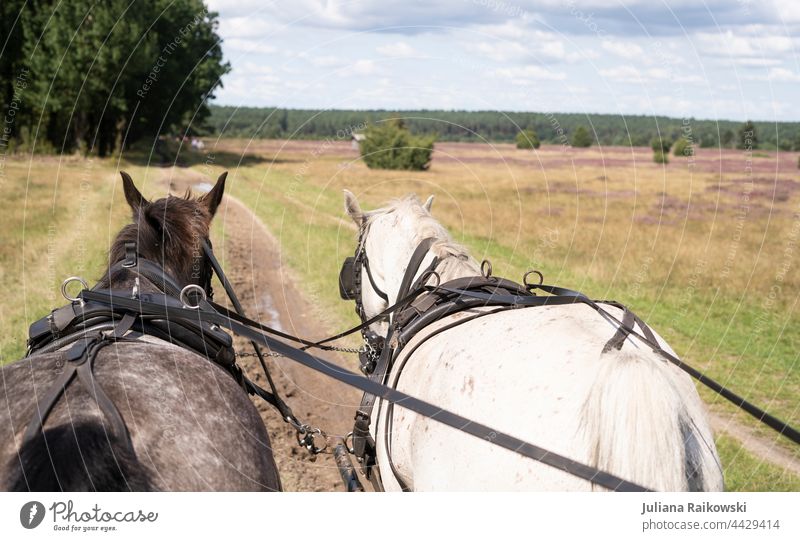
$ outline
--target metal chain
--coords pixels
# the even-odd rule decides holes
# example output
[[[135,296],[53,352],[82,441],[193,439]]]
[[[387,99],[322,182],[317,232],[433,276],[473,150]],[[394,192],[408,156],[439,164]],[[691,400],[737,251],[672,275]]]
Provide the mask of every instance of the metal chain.
[[[306,448],[310,454],[312,460],[316,460],[316,455],[326,452],[329,446],[328,441],[328,436],[322,429],[300,421],[293,415],[284,419],[296,432],[296,437],[298,446]],[[360,349],[331,347],[326,349],[351,353],[359,353],[363,347]],[[253,357],[258,357],[257,352],[235,352],[235,356],[240,358]],[[273,352],[262,352],[262,355],[268,357],[285,357],[284,355]],[[317,445],[317,438],[321,439],[321,445]]]
[[[331,346],[325,346],[323,350],[330,351],[334,351],[346,353],[357,354],[367,351],[366,346],[363,345],[359,348],[354,348]],[[235,357],[257,357],[256,352],[236,352]],[[284,357],[284,355],[273,352],[261,353],[268,357]]]
[[[364,344],[359,348],[352,348],[332,346],[326,347],[326,350],[348,353],[357,354],[366,351]]]
[[[258,357],[258,354],[254,352],[235,352],[235,357]],[[268,357],[284,357],[284,355],[278,353],[272,352],[265,352],[267,353],[262,352],[262,355]]]

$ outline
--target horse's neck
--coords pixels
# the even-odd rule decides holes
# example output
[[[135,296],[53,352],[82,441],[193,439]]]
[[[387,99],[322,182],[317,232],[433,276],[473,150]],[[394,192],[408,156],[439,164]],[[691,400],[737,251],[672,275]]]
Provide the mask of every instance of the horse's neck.
[[[435,256],[440,258],[434,271],[438,274],[440,284],[459,278],[477,276],[481,273],[476,262],[465,254],[454,255],[447,250],[443,250],[435,244],[415,271],[414,281],[420,277],[430,266]],[[387,281],[394,285],[389,292],[391,303],[397,302],[396,296],[406,271],[406,266],[404,265],[392,272]],[[406,263],[410,262],[415,246],[409,250],[405,259]],[[435,280],[428,280],[429,285]]]
[[[452,255],[448,255],[441,259],[436,268],[436,271],[439,275],[441,284],[442,283],[459,278],[479,276],[479,270],[474,260],[470,258]]]

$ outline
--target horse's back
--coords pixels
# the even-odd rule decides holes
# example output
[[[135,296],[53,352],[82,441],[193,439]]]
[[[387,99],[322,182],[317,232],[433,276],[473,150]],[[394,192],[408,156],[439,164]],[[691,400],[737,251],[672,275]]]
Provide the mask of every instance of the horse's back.
[[[468,418],[585,464],[593,463],[593,443],[586,427],[587,400],[602,374],[604,363],[614,362],[602,356],[603,348],[616,329],[587,305],[566,305],[511,310],[474,319],[426,340],[423,335],[414,338],[405,351],[413,351],[416,342],[422,342],[403,368],[398,383],[399,389]],[[396,406],[393,416],[391,450],[399,471],[408,474],[407,480],[417,490],[453,489],[476,490],[587,490],[592,488],[588,482],[457,431]],[[637,352],[657,363],[666,363],[647,348]],[[379,453],[386,459],[383,438],[378,437]],[[621,311],[610,307],[611,314],[621,318]],[[637,348],[629,339],[622,349]],[[684,374],[674,374],[691,387]],[[458,318],[469,318],[472,314],[463,312]]]
[[[256,409],[234,379],[213,363],[176,346],[141,342],[122,342],[109,345],[99,351],[94,361],[94,379],[110,398],[121,415],[130,434],[136,459],[147,477],[147,488],[154,490],[278,490],[280,486],[268,436]],[[2,368],[3,394],[0,405],[0,468],[19,474],[23,434],[27,425],[34,417],[39,399],[49,390],[64,367],[62,354],[52,353],[24,359]],[[47,416],[44,433],[48,442],[75,439],[79,456],[83,437],[90,438],[85,427],[101,427],[100,436],[112,434],[110,425],[87,390],[74,378]],[[20,475],[3,475],[2,480],[18,479]],[[49,449],[55,455],[59,449]]]

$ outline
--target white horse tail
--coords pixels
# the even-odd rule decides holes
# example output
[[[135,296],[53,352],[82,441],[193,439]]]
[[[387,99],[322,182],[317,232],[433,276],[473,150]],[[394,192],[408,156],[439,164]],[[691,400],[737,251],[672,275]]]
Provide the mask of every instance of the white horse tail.
[[[690,378],[663,358],[647,351],[613,349],[600,355],[602,366],[585,402],[582,415],[590,456],[590,465],[651,489],[662,491],[717,491],[723,489],[722,475],[712,436],[700,398]]]

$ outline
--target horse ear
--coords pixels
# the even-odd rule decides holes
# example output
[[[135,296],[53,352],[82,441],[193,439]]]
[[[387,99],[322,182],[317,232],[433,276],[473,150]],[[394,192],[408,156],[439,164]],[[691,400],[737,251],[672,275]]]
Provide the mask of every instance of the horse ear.
[[[435,195],[430,195],[427,199],[423,205],[423,208],[429,213],[431,212],[432,204],[434,200]]]
[[[123,171],[119,171],[122,178],[125,197],[127,202],[136,215],[139,209],[149,204],[149,203],[142,195],[136,187],[132,179],[129,174]]]
[[[360,225],[363,216],[363,212],[354,194],[345,188],[344,190],[345,210],[350,217],[356,222],[356,224]]]
[[[207,206],[209,212],[212,217],[214,216],[220,203],[221,203],[224,192],[226,179],[228,172],[226,171],[221,174],[213,188],[206,194],[201,197],[199,201]]]

